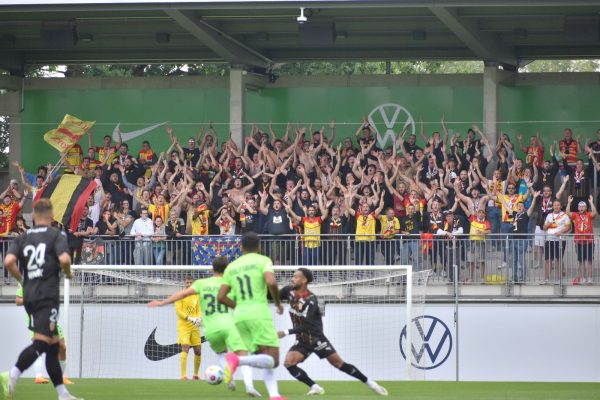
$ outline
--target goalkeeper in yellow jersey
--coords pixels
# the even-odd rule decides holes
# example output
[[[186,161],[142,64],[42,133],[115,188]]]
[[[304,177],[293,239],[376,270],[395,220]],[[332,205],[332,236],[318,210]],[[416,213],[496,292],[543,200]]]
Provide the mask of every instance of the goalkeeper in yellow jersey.
[[[196,296],[189,296],[174,303],[178,318],[178,342],[181,346],[181,358],[180,362],[181,376],[181,380],[187,380],[187,359],[190,346],[194,351],[194,369],[193,380],[200,380],[199,371],[201,360],[201,336],[199,328],[202,326],[202,322],[199,298],[196,294]],[[189,276],[184,279],[185,288],[189,288],[194,280]]]

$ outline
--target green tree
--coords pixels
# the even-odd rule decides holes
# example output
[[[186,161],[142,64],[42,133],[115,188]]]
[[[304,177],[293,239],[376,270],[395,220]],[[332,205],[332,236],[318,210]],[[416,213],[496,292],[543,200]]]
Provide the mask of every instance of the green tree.
[[[520,69],[520,72],[596,72],[600,71],[600,60],[537,60]]]

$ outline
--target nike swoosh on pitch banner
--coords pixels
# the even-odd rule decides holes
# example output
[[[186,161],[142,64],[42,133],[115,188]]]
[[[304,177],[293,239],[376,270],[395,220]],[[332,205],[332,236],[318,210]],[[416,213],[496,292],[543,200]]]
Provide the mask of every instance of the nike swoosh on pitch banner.
[[[168,122],[162,122],[164,123],[159,123],[148,127],[133,131],[129,132],[121,132],[121,136],[123,141],[127,141],[135,138],[145,134],[161,126],[166,124]],[[119,135],[118,133],[120,128],[120,124],[119,122],[115,128],[114,128],[112,136],[113,140],[117,142],[119,141]]]
[[[180,353],[181,351],[181,345],[177,343],[168,345],[162,345],[156,342],[155,334],[157,327],[151,332],[145,344],[144,349],[144,356],[151,361],[160,361],[171,357]],[[201,338],[201,343],[204,343],[206,340],[203,335]]]

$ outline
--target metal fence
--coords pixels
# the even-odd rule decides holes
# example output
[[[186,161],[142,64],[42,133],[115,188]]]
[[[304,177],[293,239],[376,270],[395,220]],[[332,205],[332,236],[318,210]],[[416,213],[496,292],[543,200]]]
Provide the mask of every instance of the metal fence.
[[[600,235],[590,237],[589,243],[580,243],[582,239],[569,234],[558,237],[532,235],[488,235],[474,239],[468,235],[458,235],[451,239],[440,236],[425,238],[419,235],[399,235],[394,237],[343,235],[304,235],[261,236],[261,252],[271,257],[276,265],[330,265],[335,266],[356,265],[413,265],[415,271],[430,268],[433,272],[429,283],[453,283],[453,264],[458,266],[458,284],[541,284],[578,285],[600,283],[600,257],[596,257]],[[99,237],[83,240],[80,246],[72,246],[74,264],[132,265],[156,265],[158,271],[161,265],[189,265],[206,264],[206,260],[220,252],[218,245],[198,246],[197,237],[186,236],[173,240],[137,240],[127,237]],[[12,239],[6,238],[0,244],[3,259]],[[3,284],[15,284],[3,266]],[[212,238],[217,243],[224,237],[212,236],[203,239]],[[200,258],[198,253],[209,252]]]

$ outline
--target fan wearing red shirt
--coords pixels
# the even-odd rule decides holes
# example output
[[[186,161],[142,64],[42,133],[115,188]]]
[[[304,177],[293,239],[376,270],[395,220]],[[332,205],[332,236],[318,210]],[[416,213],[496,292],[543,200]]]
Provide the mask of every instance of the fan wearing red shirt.
[[[564,156],[569,164],[574,164],[577,160],[577,155],[580,151],[578,140],[573,139],[573,134],[571,128],[566,128],[564,131],[564,139],[559,141],[559,147],[560,151]]]
[[[588,200],[591,208],[591,212],[587,211],[587,204],[583,201],[578,202],[577,212],[573,212],[569,215],[573,223],[574,231],[575,235],[574,242],[576,246],[577,257],[580,271],[579,282],[592,284],[592,263],[594,252],[593,220],[596,216],[597,212],[594,205],[593,196],[590,196]],[[574,196],[569,196],[566,210],[569,210]]]
[[[8,236],[10,232],[10,228],[7,219],[4,215],[2,210],[0,207],[0,237]]]
[[[525,161],[527,165],[531,165],[535,164],[538,168],[542,168],[543,159],[544,153],[544,146],[538,131],[537,135],[530,138],[530,146],[524,147],[522,143],[522,135],[520,132],[517,136],[518,142],[521,149],[526,155]]]
[[[9,195],[6,195],[3,200],[2,204],[0,204],[0,209],[3,213],[3,215],[6,219],[9,228],[9,232],[13,230],[15,226],[16,218],[22,209],[27,195],[27,191],[25,191],[23,196],[19,202],[13,201]]]
[[[105,135],[103,139],[103,147],[96,147],[95,150],[98,155],[98,159],[103,163],[108,165],[112,163],[116,156],[117,148],[111,145],[112,143],[112,139],[110,135]]]

